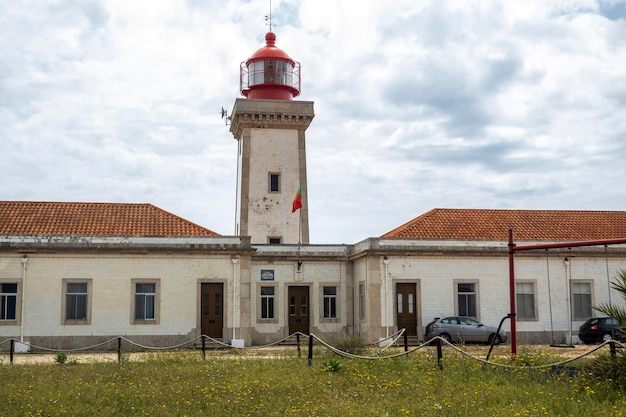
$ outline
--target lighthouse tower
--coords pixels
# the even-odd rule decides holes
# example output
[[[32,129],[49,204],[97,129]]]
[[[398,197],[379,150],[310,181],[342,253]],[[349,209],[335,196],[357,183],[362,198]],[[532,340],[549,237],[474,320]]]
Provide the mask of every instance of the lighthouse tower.
[[[313,102],[292,100],[300,94],[300,64],[292,59],[282,50],[276,47],[276,35],[270,31],[265,35],[266,45],[258,50],[240,66],[240,91],[245,98],[237,98],[232,111],[230,129],[238,143],[237,211],[236,235],[250,236],[252,244],[309,244],[309,236],[305,133],[314,116]],[[299,191],[303,207],[293,211],[292,203]]]

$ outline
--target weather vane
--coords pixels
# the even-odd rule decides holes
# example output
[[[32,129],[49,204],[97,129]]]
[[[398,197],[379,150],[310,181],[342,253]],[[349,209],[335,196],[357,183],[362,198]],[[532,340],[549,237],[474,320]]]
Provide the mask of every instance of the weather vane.
[[[273,31],[272,30],[272,9],[271,0],[269,2],[270,7],[269,10],[269,15],[266,15],[265,18],[266,22],[269,22],[269,32]]]

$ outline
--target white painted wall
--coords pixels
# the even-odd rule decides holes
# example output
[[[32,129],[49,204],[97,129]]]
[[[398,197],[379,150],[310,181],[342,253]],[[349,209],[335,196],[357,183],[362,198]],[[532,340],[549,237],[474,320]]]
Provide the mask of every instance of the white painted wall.
[[[250,152],[252,156],[250,163],[249,217],[248,221],[249,233],[254,243],[268,243],[266,236],[281,237],[285,243],[299,243],[298,212],[292,214],[292,203],[299,186],[299,164],[298,133],[297,129],[277,129],[259,128],[251,129],[250,144]],[[280,173],[280,193],[268,193],[268,176],[270,172]]]
[[[387,285],[387,308],[394,310],[395,282],[403,280],[419,280],[420,284],[421,317],[420,321],[423,327],[434,318],[455,314],[455,280],[478,280],[479,320],[488,325],[497,326],[502,318],[510,311],[508,258],[504,256],[460,256],[456,257],[442,256],[389,256],[387,269],[391,283]],[[518,256],[515,261],[515,280],[536,281],[535,298],[539,320],[531,321],[517,320],[517,332],[534,332],[569,331],[570,323],[568,316],[568,299],[570,295],[563,259],[555,257],[549,260],[550,289],[548,289],[548,273],[545,256],[531,257]],[[592,301],[594,305],[609,302],[609,291],[606,260],[600,257],[586,257],[580,256],[570,257],[571,280],[586,280],[592,282]],[[609,259],[609,279],[613,279],[618,269],[626,269],[626,259],[617,260]],[[615,290],[611,290],[611,303],[624,307],[625,303]],[[364,268],[357,265],[355,269],[355,282],[362,281],[366,277]],[[573,320],[571,324],[574,335],[583,321]],[[503,327],[506,331],[510,330],[510,321],[505,320]],[[384,297],[383,287],[384,281],[381,285],[381,293]],[[384,306],[384,301],[381,297],[380,305]],[[384,266],[381,260],[381,271]]]
[[[85,255],[29,254],[26,277],[24,335],[46,336],[139,335],[184,335],[198,328],[198,280],[232,280],[233,268],[230,256],[162,255],[158,256],[140,255]],[[91,325],[62,325],[63,291],[63,279],[92,279]],[[133,293],[130,282],[136,278],[160,279],[160,324],[132,324],[131,302]],[[3,255],[0,262],[0,278],[14,278],[21,283],[21,257]],[[0,338],[19,335],[19,326],[0,326]],[[226,310],[232,297],[231,286],[224,285]],[[225,314],[230,320],[232,315]]]

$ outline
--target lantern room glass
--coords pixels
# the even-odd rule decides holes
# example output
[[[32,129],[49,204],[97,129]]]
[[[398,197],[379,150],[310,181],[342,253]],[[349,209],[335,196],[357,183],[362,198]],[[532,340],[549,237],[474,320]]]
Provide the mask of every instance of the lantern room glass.
[[[290,62],[279,60],[261,60],[252,62],[248,66],[248,78],[249,86],[264,84],[274,84],[285,85],[290,87],[294,87],[294,67]]]

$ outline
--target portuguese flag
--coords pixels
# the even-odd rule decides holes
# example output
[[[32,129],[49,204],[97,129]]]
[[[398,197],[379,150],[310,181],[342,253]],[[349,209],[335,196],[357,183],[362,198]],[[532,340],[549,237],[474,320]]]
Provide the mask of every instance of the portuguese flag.
[[[296,212],[299,209],[303,207],[301,196],[301,187],[299,187],[292,204],[292,213]]]

